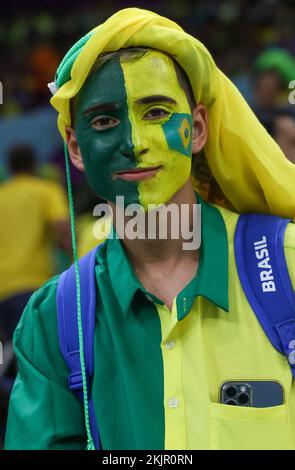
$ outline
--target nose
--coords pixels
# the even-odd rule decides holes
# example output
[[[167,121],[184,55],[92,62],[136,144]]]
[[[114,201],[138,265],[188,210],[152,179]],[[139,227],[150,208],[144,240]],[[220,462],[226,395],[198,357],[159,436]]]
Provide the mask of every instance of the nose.
[[[137,159],[148,152],[148,148],[135,148],[135,146],[133,145],[123,145],[125,146],[121,147],[121,154],[125,157],[129,159]]]
[[[129,159],[134,159],[135,157],[134,151],[134,147],[130,148],[126,149],[126,148],[121,151],[121,154],[125,157]]]
[[[124,136],[121,142],[120,147],[120,153],[125,157],[130,160],[135,160],[134,144],[133,143],[132,138],[132,134],[130,125],[129,120],[126,119],[126,121],[124,131]]]
[[[136,159],[140,161],[141,157],[149,152],[149,143],[145,137],[144,135],[143,137],[140,131],[136,133],[136,137],[135,148],[134,150]]]
[[[129,118],[125,120],[125,135],[124,139],[121,143],[120,150],[121,155],[131,160],[139,160],[141,156],[148,152],[148,146],[146,140],[141,136],[140,129],[132,129],[136,132],[135,142],[133,142],[132,135],[132,131],[130,123]]]

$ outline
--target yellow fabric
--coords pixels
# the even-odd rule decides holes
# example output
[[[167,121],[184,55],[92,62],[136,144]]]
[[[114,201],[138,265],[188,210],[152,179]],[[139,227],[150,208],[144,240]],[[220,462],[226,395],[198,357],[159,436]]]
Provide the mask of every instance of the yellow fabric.
[[[156,304],[161,323],[162,335],[161,347],[163,356],[164,378],[165,434],[165,449],[295,449],[295,396],[295,385],[287,359],[275,350],[266,336],[247,301],[241,286],[236,268],[234,254],[234,232],[238,215],[226,209],[219,208],[226,224],[229,250],[229,313],[224,311],[202,296],[197,297],[189,314],[182,321],[177,321],[177,309],[175,300],[171,313],[165,305]],[[219,388],[226,380],[277,380],[283,385],[285,393],[285,403],[280,406],[265,408],[241,407],[219,404]],[[295,225],[289,224],[285,237],[285,252],[293,286],[295,290]],[[178,401],[178,406],[172,407],[168,406],[172,397]]]
[[[51,250],[51,237],[50,224],[60,220],[68,219],[68,209],[66,197],[63,189],[55,183],[44,180],[31,176],[22,175],[13,178],[0,186],[0,296],[0,300],[22,292],[34,290],[41,286],[53,273]]]
[[[77,226],[78,250],[78,254],[79,258],[83,256],[105,240],[107,236],[110,231],[111,225],[111,216],[105,216],[96,221],[91,214],[87,214],[78,218],[76,228]]]
[[[295,214],[295,166],[287,160],[278,146],[259,122],[244,99],[234,85],[215,64],[210,54],[203,44],[195,38],[184,32],[180,26],[170,20],[148,11],[135,8],[127,8],[116,13],[105,22],[93,29],[93,33],[73,64],[70,80],[63,85],[51,99],[51,103],[59,113],[58,124],[61,134],[65,139],[65,126],[70,124],[69,100],[77,94],[84,82],[97,56],[102,53],[128,47],[144,46],[164,51],[174,57],[186,72],[190,80],[197,103],[202,102],[209,108],[209,135],[205,150],[205,154],[212,172],[222,191],[233,207],[239,212],[255,212],[270,213],[293,218]]]

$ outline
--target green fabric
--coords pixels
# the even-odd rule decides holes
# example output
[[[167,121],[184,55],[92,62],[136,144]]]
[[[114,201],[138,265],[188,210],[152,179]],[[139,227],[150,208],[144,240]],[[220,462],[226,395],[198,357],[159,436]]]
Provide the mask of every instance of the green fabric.
[[[14,348],[18,360],[19,372],[13,390],[11,399],[7,426],[5,448],[10,449],[84,449],[87,442],[80,438],[84,433],[84,419],[82,407],[76,397],[69,392],[67,381],[68,372],[58,347],[56,311],[56,290],[58,275],[33,294],[24,312],[14,335]]]
[[[279,74],[286,85],[289,85],[290,81],[294,80],[295,74],[295,61],[293,55],[287,50],[283,48],[274,47],[264,50],[258,57],[255,62],[254,66],[257,71],[261,72],[265,72],[271,70],[276,70]]]
[[[107,240],[97,256],[96,275],[98,287],[97,318],[94,343],[95,374],[93,384],[93,398],[96,415],[100,430],[103,449],[164,449],[165,427],[163,401],[164,397],[163,368],[161,349],[161,326],[155,304],[146,298],[146,291],[138,281],[119,239]],[[67,383],[68,372],[60,352],[58,344],[56,305],[56,292],[58,275],[34,293],[28,303],[14,336],[15,351],[18,359],[19,372],[11,397],[5,445],[5,449],[85,449],[86,439],[82,406],[69,389]],[[227,244],[226,231],[223,220],[218,210],[200,200],[202,207],[202,244],[199,269],[196,276],[178,296],[179,320],[188,313],[190,304],[195,295],[203,295],[224,309],[228,309],[227,286]],[[189,300],[183,309],[184,296]]]

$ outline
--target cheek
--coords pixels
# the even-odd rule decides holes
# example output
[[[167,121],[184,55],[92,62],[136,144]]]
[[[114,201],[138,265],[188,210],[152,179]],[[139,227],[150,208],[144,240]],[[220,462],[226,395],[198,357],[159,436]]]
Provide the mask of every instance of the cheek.
[[[112,159],[116,146],[116,140],[110,136],[106,135],[99,135],[91,130],[84,133],[77,134],[77,138],[80,149],[82,154],[83,160],[86,166],[91,169],[102,165],[105,166],[111,164]]]
[[[150,150],[152,155],[155,157],[159,156],[167,155],[168,150],[167,141],[164,134],[162,129],[159,126],[156,130],[155,127],[153,128],[149,134],[147,139],[148,145],[147,145]]]
[[[139,128],[133,129],[133,135],[138,145],[142,148],[146,147],[150,149],[154,156],[164,153],[171,158],[171,151],[172,153],[187,157],[190,159],[192,154],[192,118],[190,114],[182,113],[175,113],[163,124],[147,124]]]
[[[182,113],[178,113],[173,115],[172,115],[170,119],[162,126],[168,146],[169,150],[173,150],[180,154],[190,158],[192,153],[192,119],[191,115]]]
[[[171,150],[167,155],[166,163],[163,168],[154,178],[139,183],[139,191],[140,195],[139,199],[146,211],[148,204],[160,204],[165,203],[170,200],[173,195],[183,186],[190,177],[191,169],[191,159],[183,156]]]
[[[134,144],[135,149],[137,149],[137,153],[144,149],[148,149],[150,151],[154,154],[156,150],[158,154],[160,150],[162,152],[168,150],[167,143],[162,127],[158,124],[134,123],[132,127],[132,137]]]

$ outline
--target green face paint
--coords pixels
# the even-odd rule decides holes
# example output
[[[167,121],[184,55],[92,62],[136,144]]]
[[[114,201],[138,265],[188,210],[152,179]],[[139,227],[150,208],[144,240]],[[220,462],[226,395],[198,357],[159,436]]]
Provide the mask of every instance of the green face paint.
[[[168,202],[171,198],[185,183],[190,176],[191,166],[192,134],[192,117],[185,93],[179,84],[172,60],[164,54],[152,50],[137,60],[112,60],[107,62],[88,79],[78,96],[75,128],[78,142],[82,155],[88,180],[96,193],[108,201],[115,202],[116,196],[125,196],[125,205],[132,203],[141,203],[146,211],[148,204],[162,204]],[[146,169],[135,175],[132,171]]]
[[[75,119],[75,128],[78,142],[83,158],[87,178],[90,185],[97,194],[108,201],[115,202],[116,195],[124,195],[126,204],[138,202],[139,193],[136,182],[128,182],[114,177],[115,172],[136,167],[131,132],[131,126],[128,115],[127,100],[123,72],[119,61],[110,61],[105,64],[88,79],[78,96]],[[119,121],[120,125],[111,126]]]

